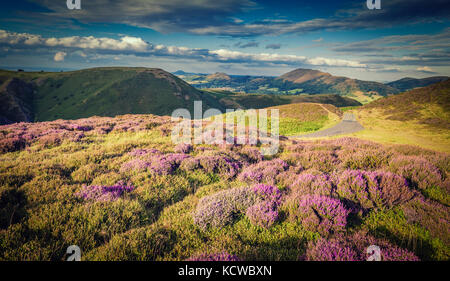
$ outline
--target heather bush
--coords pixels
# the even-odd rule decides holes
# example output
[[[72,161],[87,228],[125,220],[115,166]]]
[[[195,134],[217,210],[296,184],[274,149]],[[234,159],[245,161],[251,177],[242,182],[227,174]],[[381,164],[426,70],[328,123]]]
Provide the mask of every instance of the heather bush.
[[[316,174],[316,175],[305,172],[300,174],[295,177],[291,184],[289,184],[290,194],[290,198],[294,197],[298,198],[304,195],[310,194],[311,195],[321,195],[330,196],[332,195],[333,183],[330,177],[326,174]]]
[[[343,167],[346,169],[351,169],[356,170],[360,169],[371,170],[380,168],[388,163],[389,156],[386,151],[378,150],[369,150],[361,150],[349,151],[351,152],[346,151],[338,155],[343,160]]]
[[[251,165],[245,168],[239,176],[240,180],[253,183],[265,183],[273,185],[278,174],[286,170],[288,166],[285,162],[279,159],[273,159],[275,160],[263,161],[256,164]]]
[[[289,199],[285,202],[285,208],[287,211],[289,220],[294,222],[299,221],[305,229],[312,231],[316,231],[322,235],[327,235],[345,230],[347,219],[349,212],[339,200],[330,197],[318,195],[306,195],[302,197]]]
[[[194,221],[201,229],[205,230],[209,227],[221,227],[231,223],[237,218],[245,214],[249,215],[249,219],[256,224],[266,227],[271,226],[276,220],[278,216],[277,208],[281,203],[281,193],[276,187],[260,184],[251,188],[245,187],[239,187],[221,191],[205,197],[201,198],[194,214]],[[254,205],[250,211],[247,210]],[[266,201],[267,205],[262,204]]]
[[[187,154],[191,152],[193,150],[193,146],[190,144],[181,143],[177,145],[176,145],[174,149],[175,153],[183,153]]]
[[[222,227],[230,223],[239,216],[246,211],[248,207],[252,206],[257,200],[257,195],[250,189],[246,187],[241,187],[218,192],[212,195],[201,198],[194,214],[194,223],[204,230],[205,230],[209,227]]]
[[[272,201],[264,201],[249,207],[246,212],[246,215],[252,224],[257,225],[261,227],[268,228],[274,224],[278,218],[278,214],[277,205]]]
[[[356,211],[359,209],[366,211],[376,207],[391,207],[406,202],[412,198],[414,194],[409,188],[407,183],[404,178],[389,172],[378,171],[376,172],[368,172],[357,170],[346,170],[338,176],[335,193],[350,207]]]
[[[240,151],[240,153],[246,160],[246,162],[254,164],[255,163],[262,161],[264,158],[259,149],[245,146],[247,147],[243,147]]]
[[[187,158],[182,161],[180,165],[180,169],[186,171],[192,171],[197,169],[201,169],[207,173],[216,173],[229,179],[234,177],[239,171],[241,166],[240,162],[224,156],[219,155],[211,156],[202,156],[204,155],[193,158]]]
[[[309,243],[304,259],[312,261],[364,261],[368,259],[371,253],[367,253],[367,248],[372,245],[377,245],[380,249],[381,261],[419,261],[419,258],[415,254],[410,252],[407,250],[391,244],[385,240],[380,239],[376,239],[362,232],[358,232],[352,235],[348,236],[340,234],[328,239],[320,238],[318,241]]]
[[[112,201],[117,199],[125,194],[130,192],[134,190],[134,186],[128,185],[124,185],[123,183],[119,183],[112,186],[88,186],[84,185],[81,191],[75,194],[76,196],[88,201],[90,200],[99,201]]]
[[[26,147],[26,141],[22,138],[17,136],[15,137],[0,139],[0,152],[4,153],[8,152],[12,152],[20,150]]]
[[[412,186],[418,189],[426,196],[446,204],[450,202],[448,195],[449,188],[446,183],[443,176],[438,168],[422,157],[416,156],[399,156],[392,159],[390,166],[393,171],[403,176],[410,182]]]
[[[207,253],[196,255],[186,260],[188,261],[240,261],[240,260],[237,256],[228,254],[227,252],[220,252],[222,253],[207,254]]]

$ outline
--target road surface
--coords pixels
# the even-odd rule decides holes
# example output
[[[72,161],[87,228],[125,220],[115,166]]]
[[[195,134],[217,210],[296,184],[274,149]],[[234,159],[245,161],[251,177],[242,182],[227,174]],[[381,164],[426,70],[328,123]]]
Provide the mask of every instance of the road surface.
[[[332,136],[344,134],[348,134],[360,131],[365,128],[358,122],[353,114],[349,113],[344,113],[342,121],[333,127],[312,133],[296,136],[291,137],[304,138],[329,137]]]

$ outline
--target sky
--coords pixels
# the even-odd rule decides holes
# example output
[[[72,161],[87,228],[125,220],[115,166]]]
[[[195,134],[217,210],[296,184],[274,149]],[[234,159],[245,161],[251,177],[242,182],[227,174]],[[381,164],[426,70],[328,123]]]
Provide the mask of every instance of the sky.
[[[406,77],[418,78],[441,75],[450,75],[450,0],[380,0],[381,9],[369,9],[365,0],[264,1],[244,0],[80,0],[81,9],[69,9],[66,0],[14,0],[1,3],[0,16],[0,68],[50,71],[71,70],[105,66],[137,66],[161,68],[171,72],[178,70],[200,73],[224,72],[229,74],[277,76],[297,68],[315,69],[337,75],[366,80],[386,82]]]

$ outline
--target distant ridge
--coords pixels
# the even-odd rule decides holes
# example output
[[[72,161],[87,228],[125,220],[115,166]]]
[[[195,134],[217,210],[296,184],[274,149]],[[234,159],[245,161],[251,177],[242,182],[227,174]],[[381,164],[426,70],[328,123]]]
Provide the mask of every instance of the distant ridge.
[[[420,79],[407,77],[394,81],[385,84],[387,85],[396,88],[401,91],[405,91],[420,87],[424,87],[429,85],[447,80],[450,77],[446,76],[432,76],[434,77],[422,78]]]

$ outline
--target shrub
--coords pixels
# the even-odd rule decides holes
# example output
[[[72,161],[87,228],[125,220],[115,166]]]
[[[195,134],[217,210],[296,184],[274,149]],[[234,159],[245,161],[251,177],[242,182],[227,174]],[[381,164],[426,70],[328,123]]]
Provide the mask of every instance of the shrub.
[[[413,186],[421,190],[425,190],[433,186],[441,186],[442,182],[442,176],[438,168],[431,164],[430,162],[423,158],[418,156],[399,156],[391,160],[391,167],[393,171],[401,175],[413,184]]]
[[[175,152],[178,153],[183,153],[187,154],[191,152],[193,150],[193,146],[190,144],[181,143],[177,145],[176,145],[174,149]]]
[[[222,227],[233,222],[234,219],[245,212],[247,208],[255,204],[257,197],[255,193],[250,189],[246,187],[241,187],[239,188],[235,188],[218,192],[212,195],[204,197],[198,203],[194,216],[194,223],[204,230],[205,230],[209,227]]]
[[[331,178],[326,174],[319,174],[315,175],[308,173],[303,173],[295,177],[292,184],[289,185],[291,193],[290,196],[293,197],[293,196],[297,197],[302,196],[307,194],[314,195],[322,195],[329,196],[332,194],[333,184]]]
[[[392,244],[385,240],[381,239],[376,239],[364,232],[358,232],[352,235],[346,236],[340,234],[328,239],[324,239],[322,238],[315,242],[310,242],[304,258],[307,260],[318,261],[365,261],[369,257],[371,253],[367,253],[367,248],[372,245],[378,246],[380,249],[380,257],[382,261],[418,261],[419,259],[415,254]]]
[[[259,149],[250,147],[245,147],[241,149],[240,154],[245,157],[246,161],[250,163],[256,163],[262,161],[264,158]]]
[[[126,193],[130,192],[134,190],[134,186],[128,185],[130,186],[120,183],[112,186],[97,186],[99,185],[88,186],[84,185],[81,191],[75,194],[76,196],[81,198],[85,200],[104,201],[113,201],[117,199]]]
[[[331,197],[316,195],[305,195],[305,196],[286,201],[286,206],[288,211],[289,219],[292,221],[299,221],[305,229],[312,231],[316,231],[323,235],[327,235],[344,230],[346,226],[349,212],[338,199],[331,198]]]
[[[285,162],[279,159],[276,159],[268,161],[262,161],[256,164],[246,167],[239,176],[239,180],[255,183],[266,183],[271,185],[275,184],[275,179],[278,174],[286,170],[288,166]]]
[[[346,170],[338,176],[335,193],[346,202],[348,206],[355,210],[361,209],[365,211],[377,207],[391,207],[408,201],[415,195],[409,188],[407,183],[404,178],[389,172],[380,171],[374,172],[368,172],[357,170]]]
[[[278,218],[278,214],[277,205],[272,201],[264,201],[249,207],[246,212],[246,215],[249,219],[252,224],[257,225],[261,227],[268,228],[274,224]]]
[[[0,152],[4,153],[8,152],[12,152],[20,150],[26,147],[26,142],[23,138],[19,137],[16,136],[16,137],[7,138],[3,139],[0,140]]]
[[[206,253],[197,255],[189,258],[187,261],[240,261],[240,260],[237,256],[228,254],[227,252],[220,252],[222,253],[208,254]]]

